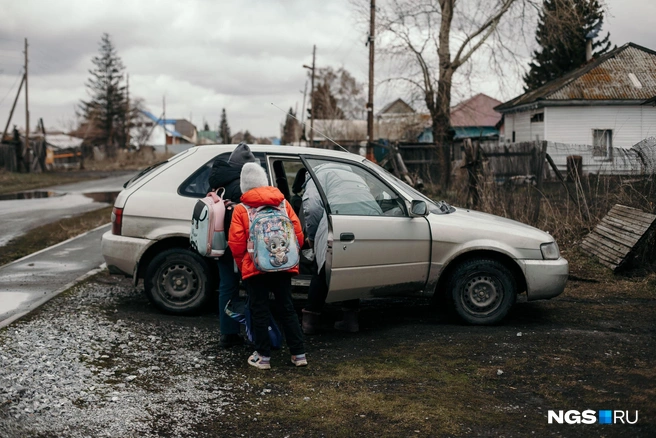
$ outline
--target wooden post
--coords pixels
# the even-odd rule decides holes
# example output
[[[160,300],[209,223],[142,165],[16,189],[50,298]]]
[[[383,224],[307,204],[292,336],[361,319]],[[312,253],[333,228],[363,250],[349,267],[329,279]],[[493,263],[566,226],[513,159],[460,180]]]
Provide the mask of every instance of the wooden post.
[[[542,187],[544,168],[544,163],[546,158],[547,148],[547,141],[542,141],[541,151],[538,155],[538,159],[536,165],[536,189],[537,193],[535,197],[534,204],[534,208],[533,212],[532,219],[533,224],[536,224],[539,218],[541,202],[542,194]]]
[[[580,202],[573,196],[569,190],[565,180],[561,173],[558,169],[553,160],[547,152],[546,158],[550,166],[565,189],[567,193],[569,198],[576,204],[583,216],[586,221],[589,221],[589,217],[586,211],[581,209]]]
[[[46,134],[44,123],[41,117],[39,120],[43,137],[41,146],[41,150],[39,151],[38,158],[39,163],[42,172],[46,172],[46,163],[45,163],[47,151]]]
[[[367,137],[366,158],[371,161],[375,162],[373,143],[374,139],[374,116],[373,112],[374,104],[374,58],[375,54],[374,50],[375,32],[375,0],[370,0],[370,31],[368,39],[369,49],[369,66],[368,101],[366,106],[367,114]]]
[[[477,141],[475,147],[470,139],[464,139],[465,159],[466,162],[464,167],[468,170],[468,192],[467,203],[472,208],[477,208],[480,202],[480,194],[478,188],[478,184],[480,160],[480,145]]]
[[[26,79],[25,75],[24,73],[20,84],[14,101],[4,130],[2,136],[1,138],[0,136],[0,144],[4,139],[5,135],[7,134],[8,128],[12,119],[15,108],[21,92],[22,88],[23,85]]]
[[[25,38],[25,58],[24,62],[25,78],[25,116],[26,114],[25,139],[24,164],[25,164],[26,172],[29,173],[31,165],[31,148],[29,138],[29,110],[28,87],[28,45],[27,38]]]

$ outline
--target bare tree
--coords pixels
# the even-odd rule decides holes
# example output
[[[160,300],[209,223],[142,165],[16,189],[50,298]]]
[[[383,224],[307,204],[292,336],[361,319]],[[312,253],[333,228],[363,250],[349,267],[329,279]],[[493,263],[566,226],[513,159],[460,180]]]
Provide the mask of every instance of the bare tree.
[[[495,45],[496,50],[512,51],[513,43],[505,40],[501,32],[501,24],[506,21],[519,28],[523,27],[528,12],[535,13],[541,1],[537,0],[389,0],[379,3],[377,23],[381,51],[388,55],[405,60],[403,77],[395,78],[409,83],[419,91],[431,116],[433,136],[438,148],[437,154],[441,186],[446,189],[450,185],[451,159],[449,144],[450,115],[452,88],[455,73],[468,64],[474,54],[486,45]]]
[[[365,111],[365,101],[364,88],[343,66],[336,70],[329,66],[328,67],[318,68],[316,74],[317,87],[314,91],[315,119],[363,119]]]

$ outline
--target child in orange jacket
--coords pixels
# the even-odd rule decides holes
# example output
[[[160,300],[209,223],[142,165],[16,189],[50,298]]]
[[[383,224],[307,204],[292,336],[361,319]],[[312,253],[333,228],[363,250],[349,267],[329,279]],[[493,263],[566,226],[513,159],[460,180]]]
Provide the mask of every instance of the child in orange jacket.
[[[270,319],[269,306],[269,292],[273,293],[280,312],[282,326],[287,344],[290,350],[292,363],[297,366],[307,365],[301,327],[293,305],[291,294],[291,277],[299,272],[298,266],[282,272],[262,272],[256,268],[248,250],[250,223],[248,212],[244,205],[255,208],[268,205],[278,207],[284,200],[284,196],[278,189],[269,185],[266,173],[260,165],[255,163],[248,163],[243,166],[240,180],[242,204],[237,205],[234,209],[229,234],[228,244],[245,283],[248,294],[252,321],[253,339],[256,350],[248,359],[249,364],[260,369],[270,369],[271,344],[268,332],[268,324]],[[300,222],[291,205],[285,201],[285,210],[294,226],[295,237],[298,241],[298,249],[302,246],[304,238]]]

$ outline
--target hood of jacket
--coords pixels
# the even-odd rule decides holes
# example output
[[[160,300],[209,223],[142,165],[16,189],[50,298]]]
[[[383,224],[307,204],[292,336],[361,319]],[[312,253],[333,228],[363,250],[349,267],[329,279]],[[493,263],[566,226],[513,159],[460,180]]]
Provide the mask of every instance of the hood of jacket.
[[[277,206],[284,200],[284,196],[278,188],[270,186],[264,186],[249,190],[241,196],[241,201],[245,204],[251,207],[255,207],[255,208],[267,205]]]
[[[211,183],[214,188],[223,187],[227,186],[234,181],[239,181],[243,165],[229,165],[225,160],[220,160],[214,167],[215,171]]]

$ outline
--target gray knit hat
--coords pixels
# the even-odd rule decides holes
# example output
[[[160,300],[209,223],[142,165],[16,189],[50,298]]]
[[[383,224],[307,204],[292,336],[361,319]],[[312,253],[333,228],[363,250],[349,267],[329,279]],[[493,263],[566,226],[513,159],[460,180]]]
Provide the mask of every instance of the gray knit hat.
[[[264,169],[258,163],[245,163],[242,169],[240,179],[240,188],[243,193],[255,188],[269,186],[267,175]]]
[[[228,158],[228,164],[234,166],[241,166],[249,162],[254,163],[259,163],[259,161],[253,154],[249,146],[245,143],[241,141]]]

